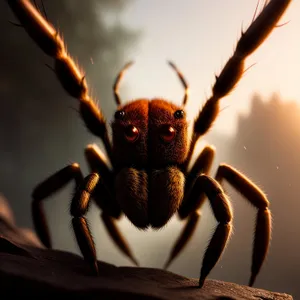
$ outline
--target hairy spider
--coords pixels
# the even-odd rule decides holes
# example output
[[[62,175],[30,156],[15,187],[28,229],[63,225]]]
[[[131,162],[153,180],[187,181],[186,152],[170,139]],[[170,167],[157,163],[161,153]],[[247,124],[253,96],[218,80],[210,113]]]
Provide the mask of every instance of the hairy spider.
[[[242,33],[232,56],[227,62],[212,87],[212,95],[205,103],[194,122],[192,137],[188,137],[188,127],[185,113],[183,109],[188,99],[188,85],[180,72],[173,63],[169,62],[170,66],[175,70],[185,89],[182,107],[163,99],[139,99],[122,105],[118,92],[118,86],[124,72],[132,63],[127,64],[117,76],[114,86],[115,101],[118,106],[112,126],[112,142],[108,134],[106,121],[101,111],[90,96],[84,75],[66,51],[65,45],[57,31],[28,0],[8,0],[9,5],[27,32],[39,47],[55,60],[55,72],[65,90],[72,96],[79,99],[81,117],[90,131],[102,139],[108,158],[96,146],[88,145],[85,150],[85,155],[92,173],[84,178],[79,165],[75,163],[65,167],[38,185],[33,192],[32,212],[35,228],[41,240],[47,247],[51,248],[51,240],[42,203],[44,199],[72,180],[76,182],[76,187],[70,210],[74,232],[83,257],[91,266],[94,272],[98,275],[98,267],[95,246],[85,217],[92,197],[102,212],[101,217],[108,232],[119,249],[138,265],[127,242],[117,227],[116,221],[124,213],[135,226],[142,229],[150,227],[157,229],[165,225],[176,212],[185,223],[184,229],[176,242],[165,267],[167,267],[182,250],[192,235],[200,218],[200,210],[207,196],[218,225],[205,252],[198,285],[202,287],[206,278],[222,254],[232,229],[232,212],[231,205],[221,186],[221,181],[226,180],[248,200],[257,210],[257,214],[250,281],[249,286],[253,285],[268,251],[271,231],[271,214],[269,208],[269,202],[263,192],[243,174],[227,164],[221,164],[218,168],[215,178],[208,176],[216,150],[208,145],[200,154],[194,153],[196,143],[211,127],[219,112],[219,100],[228,94],[235,86],[243,75],[245,59],[259,47],[274,28],[291,1],[287,0],[271,0],[252,22],[248,29]],[[192,153],[198,155],[195,162],[190,168]]]

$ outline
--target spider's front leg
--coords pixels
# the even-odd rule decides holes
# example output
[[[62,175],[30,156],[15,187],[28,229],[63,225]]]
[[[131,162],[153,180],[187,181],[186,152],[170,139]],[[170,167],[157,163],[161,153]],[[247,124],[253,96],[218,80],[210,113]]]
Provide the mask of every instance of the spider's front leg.
[[[258,209],[256,221],[255,236],[254,235],[253,253],[252,260],[251,275],[249,285],[252,286],[260,270],[268,251],[269,246],[271,237],[271,233],[272,221],[271,213],[269,209],[269,202],[265,194],[252,182],[244,175],[240,172],[230,166],[225,164],[221,164],[218,169],[216,176],[216,180],[221,183],[223,179],[227,180],[230,184],[246,198],[254,207]]]
[[[65,90],[73,97],[79,99],[80,103],[80,114],[85,123],[86,127],[94,134],[102,139],[105,148],[110,160],[112,161],[112,154],[111,143],[108,134],[106,120],[101,110],[97,106],[95,102],[89,94],[88,86],[84,74],[68,53],[62,38],[52,24],[48,22],[32,4],[29,0],[21,0],[15,1],[7,0],[8,4],[28,34],[41,49],[45,53],[54,59],[54,70],[60,82]]]
[[[245,72],[245,61],[265,40],[276,26],[279,20],[291,2],[291,0],[272,0],[265,6],[261,12],[252,22],[246,31],[242,33],[240,38],[231,57],[226,63],[216,80],[212,88],[212,95],[205,103],[195,120],[194,127],[190,149],[186,163],[188,165],[197,142],[199,138],[208,132],[220,112],[220,100],[231,92],[237,84]]]
[[[132,251],[127,240],[125,238],[116,223],[118,219],[120,219],[122,212],[118,203],[117,203],[113,194],[113,182],[112,173],[108,167],[108,163],[106,158],[104,154],[96,145],[88,145],[85,150],[85,156],[91,171],[96,173],[101,174],[101,178],[98,184],[93,196],[96,203],[102,211],[101,218],[106,229],[109,235],[112,239],[115,244],[121,251],[124,254],[136,265],[138,266],[139,264]]]
[[[81,171],[80,166],[76,163],[74,163],[65,167],[46,179],[35,188],[32,194],[33,201],[32,202],[32,213],[33,221],[36,232],[38,236],[42,242],[46,247],[51,248],[52,244],[49,230],[43,205],[43,201],[48,197],[67,184],[72,180],[75,180],[75,189],[79,186],[83,180],[83,175]]]
[[[169,256],[169,258],[165,264],[164,268],[167,269],[174,259],[179,255],[190,240],[193,234],[200,219],[201,215],[200,210],[205,199],[205,194],[203,193],[200,195],[196,195],[196,197],[191,197],[191,192],[194,185],[197,179],[200,174],[208,174],[211,168],[215,154],[215,149],[210,146],[206,146],[199,155],[191,169],[187,175],[185,187],[185,195],[181,205],[178,211],[179,218],[182,220],[187,220],[185,225],[181,233],[175,243]]]
[[[96,275],[98,275],[98,267],[96,253],[95,245],[85,216],[87,212],[90,203],[91,197],[98,183],[100,176],[96,173],[92,173],[87,176],[77,190],[72,200],[70,210],[71,215],[73,216],[72,223],[76,239],[79,247],[84,258],[90,265]]]

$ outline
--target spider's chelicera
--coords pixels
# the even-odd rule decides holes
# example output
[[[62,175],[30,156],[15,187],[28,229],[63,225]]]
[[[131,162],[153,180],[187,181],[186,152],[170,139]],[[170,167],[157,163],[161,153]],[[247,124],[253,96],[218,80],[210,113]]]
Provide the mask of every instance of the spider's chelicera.
[[[206,146],[201,153],[195,153],[194,149],[197,142],[211,127],[219,112],[219,100],[227,95],[235,86],[243,74],[245,59],[260,46],[273,29],[291,1],[287,0],[270,1],[242,35],[231,58],[227,62],[212,88],[212,95],[205,103],[194,122],[192,136],[188,139],[188,127],[184,107],[188,100],[188,86],[181,73],[173,63],[169,62],[170,66],[175,70],[185,90],[181,107],[163,99],[139,99],[122,105],[118,90],[119,84],[124,72],[132,63],[128,63],[117,76],[113,89],[116,103],[118,107],[112,123],[112,142],[108,134],[106,121],[101,111],[90,96],[85,78],[65,49],[65,45],[57,31],[38,11],[28,0],[7,1],[24,28],[44,52],[55,59],[54,69],[64,89],[80,101],[80,114],[88,129],[103,141],[107,156],[102,153],[95,145],[86,146],[85,155],[92,173],[84,177],[78,164],[74,163],[65,167],[38,185],[33,192],[32,212],[35,228],[41,240],[47,247],[51,247],[51,241],[42,204],[43,200],[72,180],[76,182],[76,191],[71,203],[72,224],[78,244],[84,258],[91,266],[95,273],[101,272],[98,268],[95,247],[85,216],[92,198],[102,211],[101,217],[105,226],[118,248],[136,264],[138,264],[126,240],[118,228],[117,221],[124,213],[137,228],[162,228],[176,212],[185,225],[183,230],[175,244],[165,267],[167,267],[182,250],[192,235],[200,218],[201,207],[207,198],[218,224],[205,252],[199,282],[200,288],[222,254],[232,230],[232,212],[231,205],[221,186],[224,179],[237,190],[257,209],[257,213],[251,272],[249,285],[253,285],[256,277],[260,270],[268,250],[271,230],[271,214],[269,208],[269,202],[263,192],[243,174],[227,164],[220,165],[214,178],[209,175],[215,153],[214,147]],[[195,162],[191,165],[192,154],[196,156]]]

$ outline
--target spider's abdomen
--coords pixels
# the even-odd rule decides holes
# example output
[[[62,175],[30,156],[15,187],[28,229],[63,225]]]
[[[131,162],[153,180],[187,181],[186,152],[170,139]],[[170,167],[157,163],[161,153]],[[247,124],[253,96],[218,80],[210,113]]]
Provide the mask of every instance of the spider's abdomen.
[[[135,226],[141,228],[146,228],[150,226],[154,228],[160,228],[166,224],[180,206],[184,193],[184,175],[177,167],[166,167],[168,168],[157,170],[152,170],[148,172],[144,170],[138,170],[134,168],[123,168],[116,176],[115,186],[116,190],[116,198],[124,213]]]

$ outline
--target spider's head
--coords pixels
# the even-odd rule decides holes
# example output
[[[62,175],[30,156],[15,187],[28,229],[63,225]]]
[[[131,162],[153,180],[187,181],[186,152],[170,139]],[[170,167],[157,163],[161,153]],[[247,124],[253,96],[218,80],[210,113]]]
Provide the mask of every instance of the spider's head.
[[[115,118],[112,124],[113,134],[113,150],[114,160],[117,166],[134,166],[140,168],[159,168],[184,162],[188,151],[188,134],[187,132],[188,126],[185,113],[182,108],[162,99],[147,100],[145,99],[139,99],[119,107],[115,114]]]
[[[118,106],[112,126],[113,132],[113,153],[115,165],[120,167],[155,168],[160,168],[169,165],[179,164],[183,163],[187,156],[188,150],[188,139],[186,115],[182,107],[177,106],[168,101],[161,99],[152,99],[154,100],[140,99],[136,100],[124,105],[121,105],[118,89],[120,81],[126,69],[131,66],[133,62],[128,62],[117,76],[114,86],[114,93],[116,102]],[[185,92],[183,102],[183,106],[186,104],[188,96],[188,86],[182,74],[172,62],[168,62],[170,66],[174,69],[184,87]]]

